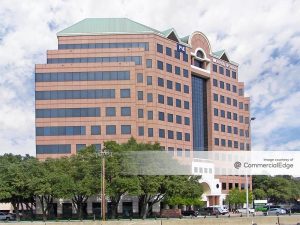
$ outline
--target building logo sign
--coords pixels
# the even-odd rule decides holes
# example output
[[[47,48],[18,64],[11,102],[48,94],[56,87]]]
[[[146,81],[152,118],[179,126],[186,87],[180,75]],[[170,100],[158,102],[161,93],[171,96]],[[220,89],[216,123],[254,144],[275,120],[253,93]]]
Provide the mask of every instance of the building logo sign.
[[[217,63],[227,68],[234,69],[232,70],[237,70],[237,67],[221,60],[213,58],[213,62],[216,63]]]
[[[186,47],[180,44],[177,44],[177,51],[180,52],[186,53]]]

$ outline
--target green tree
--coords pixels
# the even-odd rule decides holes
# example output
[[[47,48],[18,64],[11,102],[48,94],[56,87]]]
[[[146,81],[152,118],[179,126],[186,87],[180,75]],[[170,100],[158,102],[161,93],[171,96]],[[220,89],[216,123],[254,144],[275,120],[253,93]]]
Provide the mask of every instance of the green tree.
[[[23,157],[19,155],[6,154],[6,155],[0,157],[0,201],[2,202],[11,203],[16,213],[16,217],[19,222],[20,218],[20,209],[24,203],[32,202],[33,193],[30,187],[29,182],[29,167],[36,159],[27,155]]]
[[[111,203],[111,212],[112,212],[111,216],[113,219],[116,218],[117,214],[118,205],[122,196],[125,194],[134,195],[138,195],[140,192],[139,180],[136,176],[123,174],[124,166],[132,166],[125,161],[124,153],[130,151],[136,144],[135,139],[130,139],[127,143],[123,144],[118,144],[114,141],[105,142],[104,146],[106,150],[109,150],[112,154],[112,156],[107,158],[106,169],[106,178],[107,186],[106,191]]]
[[[299,188],[300,186],[300,182],[290,176],[277,176],[273,177],[269,176],[253,176],[252,180],[253,186],[253,188],[255,195],[259,195],[265,193],[265,194],[260,196],[266,198],[271,202],[274,203],[293,202],[297,200],[300,196],[300,192]]]
[[[60,198],[65,196],[62,190],[65,190],[68,185],[65,181],[68,181],[68,175],[63,168],[67,160],[65,157],[60,159],[48,159],[45,161],[36,161],[31,164],[30,170],[30,176],[29,185],[37,199],[40,203],[43,219],[43,221],[46,221],[54,199],[56,198]]]
[[[99,157],[97,157],[95,147],[93,146],[89,146],[83,149],[75,155],[72,155],[71,157],[64,159],[64,162],[59,164],[61,168],[60,170],[66,174],[65,181],[62,185],[59,195],[65,198],[71,198],[76,210],[78,218],[81,219],[83,218],[83,208],[87,201],[89,197],[99,194],[101,189],[101,161]]]
[[[226,197],[225,202],[231,207],[233,205],[235,209],[239,206],[240,206],[245,203],[246,203],[246,192],[245,190],[233,189],[232,190],[231,189]],[[247,192],[249,193],[248,198],[249,202],[252,202],[253,198],[252,191]]]

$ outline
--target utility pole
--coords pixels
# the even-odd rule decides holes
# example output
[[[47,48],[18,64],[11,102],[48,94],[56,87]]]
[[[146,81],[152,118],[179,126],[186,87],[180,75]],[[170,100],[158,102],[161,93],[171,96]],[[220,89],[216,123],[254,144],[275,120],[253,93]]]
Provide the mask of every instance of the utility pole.
[[[96,153],[101,157],[102,162],[102,166],[101,187],[101,213],[102,221],[105,221],[106,219],[106,192],[105,175],[105,158],[112,155],[113,154],[109,151],[104,149],[102,149],[101,152]]]
[[[249,190],[248,173],[245,174],[246,178],[246,214],[248,218],[249,216]],[[247,143],[249,146],[249,151],[250,149],[250,131],[251,121],[255,120],[257,118],[254,117],[250,118],[248,126],[248,137],[245,138],[248,140]],[[247,149],[247,144],[246,147]]]

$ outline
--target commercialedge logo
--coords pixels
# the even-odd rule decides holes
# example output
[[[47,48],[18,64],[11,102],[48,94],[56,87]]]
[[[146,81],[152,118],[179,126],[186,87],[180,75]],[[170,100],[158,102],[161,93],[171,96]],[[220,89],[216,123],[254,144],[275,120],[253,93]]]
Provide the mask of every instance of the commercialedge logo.
[[[288,169],[293,168],[293,164],[279,162],[275,163],[261,163],[257,164],[255,163],[251,163],[245,162],[244,164],[244,168],[279,168]]]
[[[289,169],[293,168],[294,165],[289,163],[284,163],[280,162],[274,163],[252,163],[244,162],[243,164],[241,162],[237,161],[234,163],[234,167],[237,169],[239,169],[243,166],[245,168],[277,168],[281,169],[281,168],[285,169]]]

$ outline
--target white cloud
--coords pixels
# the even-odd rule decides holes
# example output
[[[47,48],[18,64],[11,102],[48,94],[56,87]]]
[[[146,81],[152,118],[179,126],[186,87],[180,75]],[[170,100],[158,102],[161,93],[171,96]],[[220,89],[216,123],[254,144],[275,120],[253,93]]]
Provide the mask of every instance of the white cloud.
[[[196,1],[168,0],[155,2],[151,1],[129,0],[115,0],[57,1],[29,1],[5,0],[0,2],[0,96],[0,136],[1,146],[0,153],[9,152],[27,153],[34,154],[34,105],[33,92],[34,86],[33,79],[34,63],[46,63],[46,50],[57,48],[56,32],[86,17],[127,17],[155,28],[163,30],[173,26],[182,37],[198,29],[209,36],[213,50],[226,49],[230,57],[240,64],[240,79],[246,81],[247,91],[252,97],[252,104],[257,115],[263,117],[256,121],[253,130],[256,137],[256,146],[263,146],[269,136],[277,129],[288,126],[294,127],[299,126],[299,122],[293,123],[288,121],[298,121],[299,103],[295,97],[299,97],[299,65],[289,65],[295,61],[294,56],[300,55],[300,15],[298,11],[300,7],[300,1],[270,0],[241,1],[237,0],[227,1]],[[269,57],[277,48],[281,54],[274,58]],[[54,31],[47,25],[51,23],[59,27]]]

